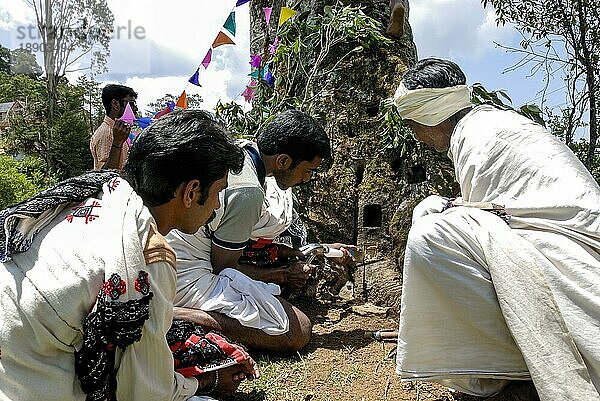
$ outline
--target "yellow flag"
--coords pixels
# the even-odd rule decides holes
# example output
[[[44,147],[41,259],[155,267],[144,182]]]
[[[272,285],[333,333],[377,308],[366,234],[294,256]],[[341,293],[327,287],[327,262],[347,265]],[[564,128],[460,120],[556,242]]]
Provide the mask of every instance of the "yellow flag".
[[[287,7],[282,7],[281,9],[278,26],[280,26],[297,13],[297,11]]]
[[[176,104],[176,108],[177,107],[181,109],[187,109],[187,98],[185,90],[184,90],[181,95]]]

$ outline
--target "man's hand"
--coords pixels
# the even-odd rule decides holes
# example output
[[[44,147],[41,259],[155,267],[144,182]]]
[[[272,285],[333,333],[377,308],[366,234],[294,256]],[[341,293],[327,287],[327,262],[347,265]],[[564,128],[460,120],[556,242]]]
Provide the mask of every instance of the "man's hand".
[[[356,263],[355,259],[353,255],[358,249],[356,246],[339,243],[334,243],[332,244],[323,244],[330,248],[342,250],[344,254],[344,256],[337,258],[330,258],[332,262],[345,266],[351,266]]]
[[[122,147],[123,143],[126,141],[129,136],[131,130],[131,126],[124,122],[120,120],[116,120],[113,127],[113,146],[118,147]]]
[[[219,370],[219,382],[215,392],[219,394],[227,394],[235,392],[243,380],[247,379],[250,380],[260,377],[258,366],[252,358],[245,360],[243,364],[228,367]]]
[[[282,244],[278,244],[278,257],[285,258],[290,258],[294,257],[299,258],[303,258],[304,256],[301,251],[297,250],[299,249],[292,248]]]
[[[309,276],[312,269],[312,266],[306,264],[302,261],[297,260],[290,263],[284,271],[284,280],[286,284],[293,288],[302,288],[305,284]]]

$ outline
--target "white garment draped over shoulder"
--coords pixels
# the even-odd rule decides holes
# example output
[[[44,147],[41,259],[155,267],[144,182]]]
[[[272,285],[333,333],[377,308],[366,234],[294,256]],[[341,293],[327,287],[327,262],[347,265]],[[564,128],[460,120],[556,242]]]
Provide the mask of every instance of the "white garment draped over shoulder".
[[[540,126],[513,112],[498,110],[490,106],[479,106],[460,121],[452,135],[449,154],[453,160],[463,200],[467,202],[491,202],[503,205],[511,216],[510,228],[500,219],[488,212],[459,207],[432,214],[433,197],[416,208],[406,253],[398,351],[398,372],[403,378],[437,380],[474,394],[487,395],[501,389],[493,383],[501,379],[526,379],[530,374],[542,400],[597,400],[600,386],[600,189],[588,171],[566,146]]]

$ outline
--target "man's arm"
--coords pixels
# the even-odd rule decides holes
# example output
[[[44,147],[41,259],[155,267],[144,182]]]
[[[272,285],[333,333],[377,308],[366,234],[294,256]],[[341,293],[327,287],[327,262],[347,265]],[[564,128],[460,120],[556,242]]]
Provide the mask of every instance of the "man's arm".
[[[120,120],[116,120],[113,129],[113,139],[109,150],[108,151],[108,156],[105,163],[102,165],[101,169],[118,169],[121,167],[120,164],[121,155],[125,141],[126,141],[129,135],[131,128],[128,124]]]

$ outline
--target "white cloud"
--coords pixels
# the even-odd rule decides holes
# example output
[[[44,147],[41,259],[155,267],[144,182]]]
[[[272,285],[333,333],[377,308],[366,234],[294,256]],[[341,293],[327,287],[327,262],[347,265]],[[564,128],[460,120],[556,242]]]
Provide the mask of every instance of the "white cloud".
[[[236,27],[235,46],[224,46],[214,49],[212,61],[207,70],[200,66],[200,77],[201,89],[186,82],[200,64],[235,4],[235,0],[229,0],[221,2],[190,0],[177,1],[177,6],[168,7],[154,6],[149,7],[141,0],[122,2],[115,0],[109,0],[109,5],[115,16],[115,27],[144,27],[145,40],[126,37],[127,31],[132,29],[121,29],[121,38],[116,38],[111,41],[111,55],[109,63],[109,73],[99,78],[106,82],[119,81],[134,88],[138,94],[138,108],[145,111],[147,104],[169,93],[176,95],[186,88],[187,93],[198,93],[203,97],[205,108],[212,108],[218,100],[228,101],[236,98],[240,101],[239,95],[248,81],[249,68],[249,20],[248,5],[236,8]]]
[[[494,42],[508,42],[515,36],[515,30],[505,27],[495,25],[495,13],[492,8],[484,9],[480,1],[476,0],[411,0],[409,18],[420,58],[435,56],[444,58],[459,59],[479,60],[485,57],[489,51],[494,49]]]
[[[25,2],[25,0],[3,0],[0,6],[0,29],[7,30],[14,30],[18,26],[35,22],[35,15],[32,7]]]

